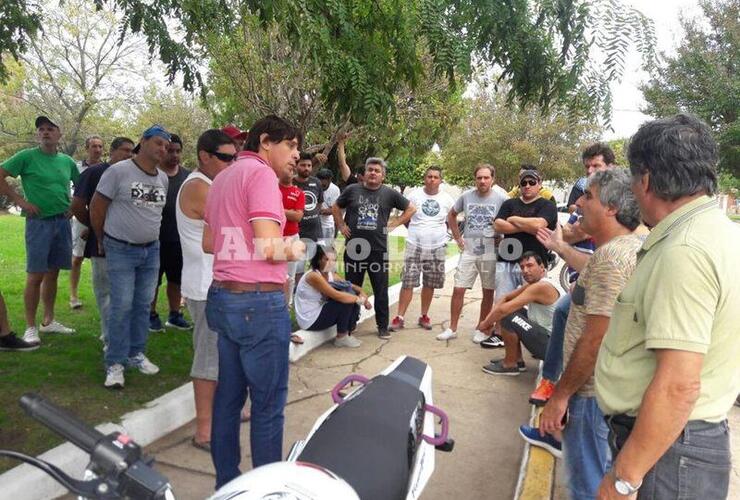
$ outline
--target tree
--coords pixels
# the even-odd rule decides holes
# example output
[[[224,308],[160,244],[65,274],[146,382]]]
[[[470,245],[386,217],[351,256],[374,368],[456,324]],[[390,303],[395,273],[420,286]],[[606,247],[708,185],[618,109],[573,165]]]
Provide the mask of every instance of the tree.
[[[740,123],[737,118],[740,107],[740,0],[701,1],[703,17],[694,19],[683,19],[681,23],[686,34],[673,56],[663,55],[664,63],[656,68],[649,82],[642,87],[647,104],[644,112],[656,116],[666,116],[681,112],[691,112],[708,122],[715,132],[719,143],[721,156],[720,170],[740,178]]]
[[[592,120],[572,121],[564,110],[553,110],[544,116],[534,105],[521,109],[515,109],[506,105],[505,94],[490,87],[480,86],[475,96],[465,102],[466,107],[465,116],[453,130],[449,141],[442,148],[440,160],[445,169],[445,177],[448,182],[460,185],[472,185],[472,169],[479,163],[491,163],[496,169],[496,182],[505,188],[515,185],[520,166],[525,163],[536,165],[545,180],[565,181],[581,177],[583,171],[579,152],[588,144],[596,141],[601,130],[592,125]]]
[[[124,107],[122,102],[133,102],[136,89],[132,83],[144,79],[144,72],[141,63],[143,48],[136,36],[130,36],[118,43],[116,36],[117,19],[112,11],[96,10],[94,3],[83,0],[66,0],[60,7],[47,9],[43,14],[43,32],[28,39],[29,50],[19,56],[24,64],[25,78],[22,92],[16,97],[24,100],[33,108],[36,114],[47,114],[58,122],[63,132],[61,148],[65,153],[73,155],[88,133],[97,133],[98,125],[91,119],[98,118],[104,110],[107,116]]]
[[[322,1],[264,0],[95,0],[100,6],[112,4],[122,13],[123,30],[145,34],[151,51],[156,51],[167,68],[170,81],[181,74],[186,89],[203,86],[202,65],[203,47],[208,36],[234,33],[246,18],[256,17],[265,27],[276,21],[287,38],[306,58],[298,62],[315,70],[320,80],[320,93],[340,121],[348,117],[357,123],[392,114],[398,90],[405,84],[414,89],[428,77],[421,59],[426,48],[432,58],[434,76],[446,76],[452,86],[457,80],[468,81],[473,66],[488,65],[498,68],[512,103],[535,104],[546,110],[552,105],[569,105],[574,113],[592,115],[594,109],[608,118],[611,109],[609,84],[621,76],[624,57],[632,42],[651,61],[654,38],[652,23],[635,10],[617,0],[495,0],[377,0],[373,1],[341,0]],[[173,18],[181,29],[169,30]]]
[[[20,55],[26,51],[28,47],[29,38],[34,36],[41,26],[40,6],[36,2],[31,3],[20,1],[2,1],[0,5],[0,56],[8,54],[17,61]],[[0,81],[4,81],[8,76],[8,60],[3,59],[0,65]]]

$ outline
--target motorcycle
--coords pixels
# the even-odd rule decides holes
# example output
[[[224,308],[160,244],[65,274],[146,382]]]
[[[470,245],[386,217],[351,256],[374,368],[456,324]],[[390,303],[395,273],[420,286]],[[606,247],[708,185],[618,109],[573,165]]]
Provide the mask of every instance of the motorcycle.
[[[435,450],[452,452],[455,441],[449,437],[449,419],[443,411],[432,404],[432,370],[425,362],[409,356],[401,356],[378,375],[370,379],[358,374],[350,374],[330,391],[334,405],[317,419],[307,437],[294,443],[286,460],[256,468],[231,481],[214,493],[210,500],[273,500],[282,499],[305,500],[339,499],[354,500],[417,500],[432,476]],[[83,480],[75,480],[53,465],[36,458],[12,451],[0,450],[0,455],[17,459],[38,467],[80,498],[174,500],[175,496],[168,479],[153,468],[153,458],[145,456],[141,448],[127,435],[117,432],[105,435],[38,395],[25,394],[19,403],[28,414],[89,454],[90,462]],[[435,416],[440,420],[440,433],[435,432]]]

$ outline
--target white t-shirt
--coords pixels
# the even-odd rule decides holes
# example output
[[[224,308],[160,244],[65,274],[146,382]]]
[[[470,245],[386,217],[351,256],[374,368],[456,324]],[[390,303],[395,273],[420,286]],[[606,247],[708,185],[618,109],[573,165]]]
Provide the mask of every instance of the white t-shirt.
[[[334,203],[340,195],[340,191],[339,187],[332,182],[328,188],[323,192],[324,201],[322,205],[322,209],[331,208]],[[321,215],[321,224],[323,228],[334,229],[334,220],[332,215]]]
[[[426,249],[435,249],[444,245],[448,240],[446,221],[447,216],[455,201],[448,193],[441,191],[434,195],[427,194],[422,187],[411,192],[406,198],[416,207],[416,212],[412,217],[409,224],[407,242]]]

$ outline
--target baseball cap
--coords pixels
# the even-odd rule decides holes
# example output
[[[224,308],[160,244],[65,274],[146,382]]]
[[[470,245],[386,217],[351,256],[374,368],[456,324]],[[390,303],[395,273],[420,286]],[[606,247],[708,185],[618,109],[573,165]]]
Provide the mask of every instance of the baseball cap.
[[[59,126],[46,116],[43,115],[39,115],[35,120],[35,128],[38,129],[41,125],[46,124],[48,124],[54,127],[59,128]]]
[[[236,126],[232,124],[227,124],[229,125],[224,126],[221,130],[233,140],[246,140],[248,133],[248,131],[242,131]]]
[[[523,170],[519,175],[519,179],[520,181],[528,177],[534,178],[538,181],[542,180],[539,174],[536,170]]]
[[[169,141],[171,140],[171,135],[160,125],[154,125],[146,129],[142,134],[142,139],[146,139],[157,136]],[[131,151],[135,154],[139,153],[140,147],[140,143]]]

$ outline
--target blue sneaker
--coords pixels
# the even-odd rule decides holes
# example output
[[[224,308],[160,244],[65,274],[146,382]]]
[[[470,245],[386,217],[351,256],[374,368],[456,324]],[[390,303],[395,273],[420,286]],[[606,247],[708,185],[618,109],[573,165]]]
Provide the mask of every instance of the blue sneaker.
[[[174,328],[182,330],[188,330],[192,328],[192,325],[186,320],[181,312],[170,312],[168,319],[165,324],[168,327]]]
[[[551,453],[551,454],[557,458],[562,458],[562,443],[549,434],[545,434],[545,437],[541,436],[538,428],[523,425],[519,427],[519,432],[522,438],[530,444],[544,449]]]
[[[157,313],[150,313],[149,324],[149,331],[153,333],[165,331],[163,326],[160,318]]]

